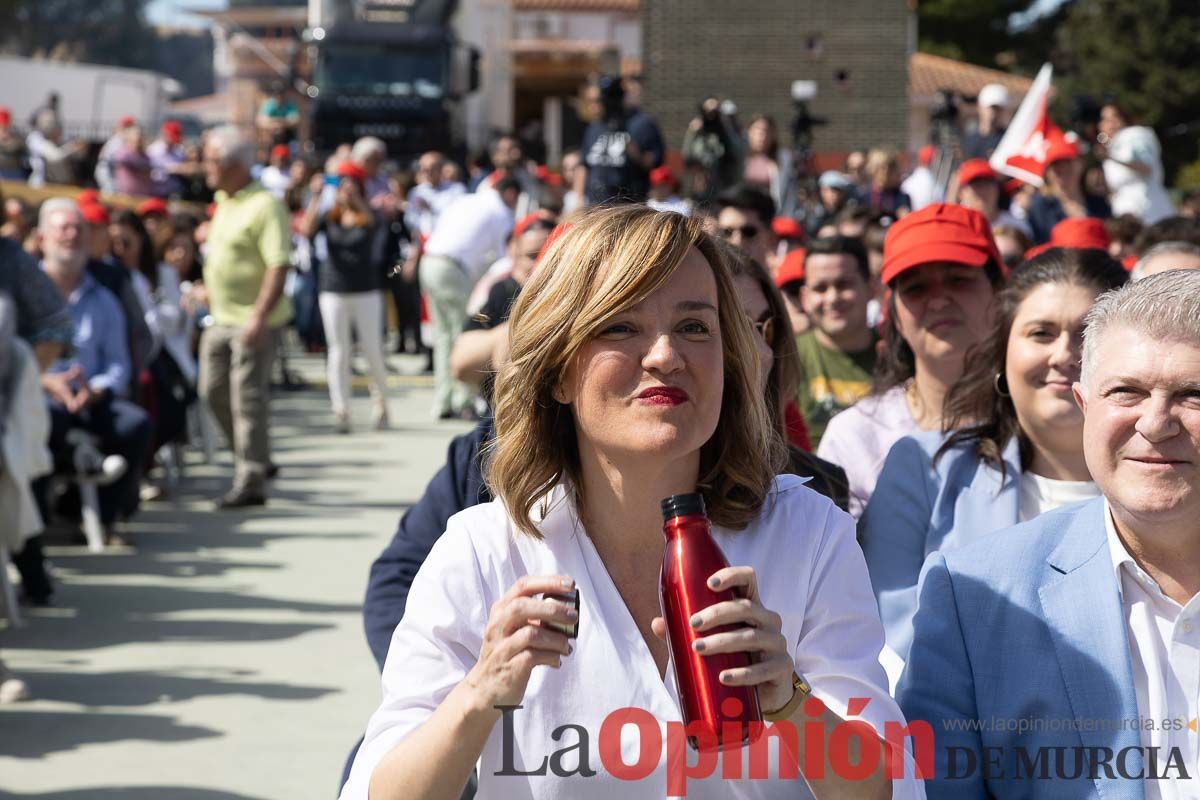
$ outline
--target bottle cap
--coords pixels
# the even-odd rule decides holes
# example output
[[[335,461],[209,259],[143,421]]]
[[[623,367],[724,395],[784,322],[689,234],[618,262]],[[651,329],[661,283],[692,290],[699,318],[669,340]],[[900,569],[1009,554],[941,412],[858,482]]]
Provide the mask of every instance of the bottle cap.
[[[691,493],[674,495],[661,501],[661,508],[664,521],[680,516],[691,515],[697,515],[704,516],[706,513],[703,495],[697,492]]]

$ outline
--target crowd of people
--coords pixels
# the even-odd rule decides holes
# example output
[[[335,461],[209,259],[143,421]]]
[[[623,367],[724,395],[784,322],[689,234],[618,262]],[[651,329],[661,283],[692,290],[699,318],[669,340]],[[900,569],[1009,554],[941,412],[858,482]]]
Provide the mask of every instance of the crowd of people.
[[[508,730],[526,759],[554,752],[559,721],[599,728],[607,711],[632,705],[677,719],[657,598],[660,499],[699,488],[733,568],[713,576],[717,586],[741,587],[746,601],[695,624],[749,624],[752,636],[704,639],[714,651],[755,649],[761,666],[727,680],[757,687],[765,710],[784,708],[799,722],[794,692],[809,691],[823,702],[827,731],[854,717],[882,734],[888,723],[1055,714],[1063,717],[1196,716],[1196,645],[1190,621],[1200,587],[1200,475],[1200,210],[1186,197],[1178,215],[1165,190],[1157,140],[1116,105],[1105,105],[1095,127],[1050,143],[1038,187],[1001,176],[987,161],[1008,124],[1009,96],[998,86],[979,92],[979,123],[953,152],[928,146],[909,157],[883,147],[850,153],[841,168],[811,176],[765,115],[741,127],[729,102],[706,97],[675,155],[628,81],[604,77],[593,86],[594,121],[557,166],[532,162],[518,136],[499,133],[469,170],[436,151],[402,164],[373,136],[347,143],[316,165],[285,135],[293,115],[282,101],[264,106],[259,123],[280,132],[264,152],[259,138],[226,125],[188,143],[169,120],[150,146],[134,120],[122,119],[87,189],[44,201],[37,210],[9,198],[0,243],[0,482],[24,510],[4,533],[28,603],[51,601],[39,536],[45,521],[73,513],[61,477],[97,477],[107,541],[133,545],[120,523],[164,489],[152,480],[162,446],[187,439],[189,414],[211,414],[234,455],[234,477],[216,505],[229,511],[266,503],[274,466],[270,438],[272,374],[291,324],[305,347],[326,352],[332,429],[351,434],[351,363],[356,346],[367,361],[374,430],[388,428],[388,320],[395,350],[426,355],[434,383],[431,418],[474,420],[372,567],[362,614],[387,692],[344,776],[343,797],[458,796],[475,790],[549,798],[572,792],[564,778],[500,769],[511,760],[495,708],[524,702],[523,721]],[[944,727],[937,725],[936,776],[923,786],[909,776],[892,782],[894,796],[1019,796],[1004,780],[945,781]],[[563,605],[535,597],[566,585],[581,591],[586,636],[574,656],[565,638],[534,621],[578,622]],[[1095,741],[1181,749],[1186,763],[1200,768],[1195,736],[1159,729]],[[964,727],[949,738],[967,750],[1022,742]],[[25,156],[1,146],[0,174],[37,182]],[[589,675],[616,669],[631,677],[580,695]],[[875,796],[889,788],[882,769],[864,778],[854,796]],[[808,777],[817,798],[847,790],[836,776]],[[0,665],[0,702],[28,692]],[[956,165],[944,186],[931,169],[948,158]],[[106,457],[80,464],[81,440]],[[772,781],[746,796],[784,796]],[[14,137],[0,108],[0,145]],[[146,198],[129,207],[111,192]]]

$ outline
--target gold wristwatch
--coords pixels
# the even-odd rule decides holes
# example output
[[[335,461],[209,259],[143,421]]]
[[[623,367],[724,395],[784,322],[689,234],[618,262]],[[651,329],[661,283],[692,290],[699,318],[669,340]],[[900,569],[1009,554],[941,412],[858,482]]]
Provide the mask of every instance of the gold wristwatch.
[[[773,722],[790,718],[795,711],[806,698],[812,695],[811,687],[807,680],[800,674],[793,672],[792,680],[793,694],[790,700],[782,707],[773,711],[763,711],[763,716],[765,720]]]

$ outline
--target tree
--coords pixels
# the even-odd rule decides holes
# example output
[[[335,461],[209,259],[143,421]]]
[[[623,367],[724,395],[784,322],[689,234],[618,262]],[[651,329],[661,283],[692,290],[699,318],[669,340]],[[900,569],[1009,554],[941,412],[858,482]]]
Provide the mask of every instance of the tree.
[[[1014,15],[1026,12],[1035,0],[920,0],[917,7],[919,47],[921,51],[996,69],[1003,59],[998,60],[997,56],[1012,50],[1016,33],[1010,29],[1009,19]]]
[[[154,34],[145,21],[144,8],[149,0],[0,0],[0,50],[17,55],[135,67],[142,67],[153,54]]]
[[[1111,97],[1136,120],[1155,128],[1163,145],[1165,167],[1170,177],[1181,164],[1197,158],[1197,134],[1200,129],[1200,71],[1196,67],[1196,56],[1200,35],[1200,4],[1194,0],[1080,0],[1072,4],[1064,24],[1060,27],[1053,59],[1056,69],[1055,81],[1060,102],[1076,96],[1089,96],[1100,102]]]

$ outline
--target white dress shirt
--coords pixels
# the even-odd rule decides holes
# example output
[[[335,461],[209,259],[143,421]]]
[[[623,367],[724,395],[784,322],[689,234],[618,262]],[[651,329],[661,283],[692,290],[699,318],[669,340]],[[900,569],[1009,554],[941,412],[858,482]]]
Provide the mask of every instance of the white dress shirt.
[[[1106,502],[1105,520],[1109,549],[1121,596],[1139,716],[1154,722],[1153,729],[1143,724],[1141,731],[1141,746],[1158,748],[1157,761],[1161,774],[1168,761],[1170,748],[1179,748],[1185,766],[1194,783],[1200,772],[1200,749],[1197,745],[1197,719],[1200,694],[1200,595],[1195,595],[1184,607],[1165,595],[1157,583],[1137,564],[1121,541]],[[1172,770],[1170,780],[1144,780],[1146,800],[1191,800],[1198,796],[1196,786],[1177,783]]]
[[[407,209],[405,213],[405,220],[411,234],[419,234],[426,237],[432,234],[439,216],[453,201],[466,194],[466,188],[462,183],[450,182],[435,186],[431,184],[418,184],[410,189],[407,199]]]
[[[515,223],[514,212],[505,205],[499,193],[492,191],[482,191],[460,197],[445,208],[425,246],[426,254],[451,258],[464,269],[472,286],[484,273],[489,265],[504,253],[509,235]]]
[[[647,710],[654,718],[665,743],[665,722],[682,720],[672,666],[663,677],[561,483],[533,509],[542,540],[516,532],[500,500],[455,514],[414,580],[404,617],[394,633],[383,675],[383,702],[371,719],[341,800],[366,800],[370,774],[386,753],[427,719],[478,660],[489,609],[522,575],[566,574],[575,580],[581,599],[579,637],[558,669],[535,667],[519,711],[513,712],[512,764],[521,771],[536,769],[549,755],[579,743],[579,734],[569,730],[552,739],[554,729],[569,724],[584,726],[588,734],[588,762],[595,776],[496,776],[503,767],[503,722],[496,724],[479,758],[479,800],[587,799],[658,800],[667,797],[665,745],[655,771],[639,782],[620,781],[605,770],[599,755],[600,726],[611,711],[630,706]],[[885,722],[903,720],[898,706],[888,694],[885,673],[877,659],[885,641],[851,518],[793,476],[778,476],[757,520],[740,532],[714,527],[714,535],[730,563],[755,566],[764,607],[780,613],[796,666],[827,706],[845,719],[850,698],[869,698],[860,716],[883,736]],[[720,767],[708,778],[688,781],[688,798],[811,798],[804,780],[779,780],[777,752],[771,746],[770,780],[723,780]],[[625,764],[638,763],[638,729],[629,724],[622,732],[620,747]],[[924,798],[923,785],[913,780],[910,760],[906,779],[895,780],[895,798]],[[561,767],[569,771],[579,764],[578,748],[564,756]]]

